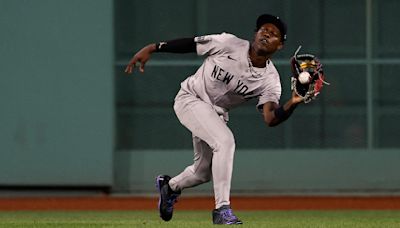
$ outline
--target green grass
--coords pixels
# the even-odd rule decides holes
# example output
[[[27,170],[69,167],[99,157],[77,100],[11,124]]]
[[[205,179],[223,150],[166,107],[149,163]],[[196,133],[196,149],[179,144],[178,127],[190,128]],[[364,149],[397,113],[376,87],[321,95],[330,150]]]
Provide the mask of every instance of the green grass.
[[[0,227],[22,227],[26,228],[35,227],[134,227],[187,227],[191,228],[200,227],[216,227],[211,224],[211,213],[207,211],[176,211],[173,220],[169,222],[164,222],[160,220],[156,211],[101,211],[97,212],[89,211],[75,211],[71,212],[57,211],[48,212],[44,211],[39,212],[27,211],[18,211],[14,212],[0,212]],[[400,211],[253,211],[237,211],[236,214],[243,220],[244,224],[242,227],[271,227],[275,228],[286,227],[297,227],[301,228],[312,227],[334,227],[365,228],[374,227],[381,228],[400,227]]]

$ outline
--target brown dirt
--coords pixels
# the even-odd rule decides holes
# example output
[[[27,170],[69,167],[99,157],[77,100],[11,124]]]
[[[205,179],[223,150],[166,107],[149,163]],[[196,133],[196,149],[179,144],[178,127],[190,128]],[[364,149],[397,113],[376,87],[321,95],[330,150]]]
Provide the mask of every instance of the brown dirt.
[[[348,210],[352,209],[357,210],[400,210],[400,197],[232,197],[231,202],[234,209],[239,210]],[[94,210],[157,210],[157,198],[133,197],[121,197],[97,196],[95,197],[28,197],[0,198],[0,210]],[[212,210],[214,203],[213,198],[209,197],[182,197],[176,205],[176,209],[181,210]]]

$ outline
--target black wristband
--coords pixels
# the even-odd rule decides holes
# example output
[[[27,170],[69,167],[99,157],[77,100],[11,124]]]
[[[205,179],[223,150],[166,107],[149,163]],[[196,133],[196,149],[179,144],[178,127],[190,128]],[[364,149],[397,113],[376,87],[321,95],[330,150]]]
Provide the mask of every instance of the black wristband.
[[[283,106],[280,106],[280,107],[274,110],[275,117],[281,120],[286,120],[290,115],[290,114],[286,112],[283,108]]]
[[[160,47],[161,49],[162,45],[166,44],[166,42],[159,42],[155,44],[156,46],[156,52],[160,52]]]

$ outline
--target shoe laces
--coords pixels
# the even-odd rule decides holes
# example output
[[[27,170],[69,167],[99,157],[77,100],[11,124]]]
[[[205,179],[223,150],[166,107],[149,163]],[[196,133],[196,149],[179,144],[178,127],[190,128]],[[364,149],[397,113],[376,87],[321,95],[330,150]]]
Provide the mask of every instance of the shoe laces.
[[[223,218],[228,221],[235,221],[239,219],[233,214],[233,213],[232,209],[226,209],[224,210],[223,210],[219,213],[221,213]]]
[[[173,205],[178,201],[177,199],[180,194],[176,193],[171,193],[166,201],[167,207],[168,205],[168,210],[172,210],[173,209]]]
[[[167,201],[168,204],[172,205],[177,202],[177,197],[178,199],[179,194],[173,194],[175,193],[171,194],[170,195]]]

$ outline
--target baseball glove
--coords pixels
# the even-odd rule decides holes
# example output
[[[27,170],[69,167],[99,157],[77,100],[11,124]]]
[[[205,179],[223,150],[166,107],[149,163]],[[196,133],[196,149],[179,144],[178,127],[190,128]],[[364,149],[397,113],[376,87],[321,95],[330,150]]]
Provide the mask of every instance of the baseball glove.
[[[320,92],[324,84],[329,85],[324,79],[324,75],[322,65],[318,59],[314,55],[310,54],[298,54],[302,46],[299,46],[294,55],[291,59],[291,68],[292,72],[291,83],[291,89],[299,96],[303,98],[304,103],[308,103],[314,99]]]

